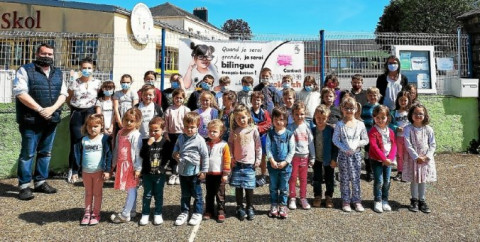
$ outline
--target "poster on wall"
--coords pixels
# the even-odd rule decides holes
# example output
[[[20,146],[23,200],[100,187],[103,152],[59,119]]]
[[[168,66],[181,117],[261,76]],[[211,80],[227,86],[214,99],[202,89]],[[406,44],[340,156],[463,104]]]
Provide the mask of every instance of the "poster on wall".
[[[436,76],[435,59],[433,58],[434,52],[434,46],[394,46],[395,54],[400,59],[401,73],[407,77],[409,82],[416,85],[419,93],[436,93]]]
[[[230,89],[238,91],[242,89],[241,82],[242,77],[247,76],[251,76],[254,80],[254,87],[259,83],[260,72],[263,67],[269,67],[272,71],[273,84],[280,88],[283,75],[291,75],[293,79],[292,87],[298,90],[301,89],[304,76],[304,47],[303,42],[285,41],[255,42],[231,41],[204,41],[193,39],[181,39],[179,47],[179,73],[183,75],[185,86],[188,91],[193,91],[201,81],[205,75],[210,74],[215,78],[214,86],[218,85],[220,76],[228,76],[231,81]]]

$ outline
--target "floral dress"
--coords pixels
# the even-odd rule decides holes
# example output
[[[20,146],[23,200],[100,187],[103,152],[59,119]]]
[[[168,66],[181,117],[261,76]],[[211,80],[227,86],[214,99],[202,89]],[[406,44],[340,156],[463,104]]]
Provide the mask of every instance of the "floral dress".
[[[436,148],[436,144],[433,130],[430,126],[426,125],[418,128],[413,126],[414,125],[410,124],[404,128],[405,145],[408,153],[408,157],[405,160],[403,168],[402,178],[407,181],[418,183],[433,182],[437,180],[436,173],[435,161],[433,156]],[[426,155],[429,160],[421,164],[416,163],[416,159],[422,155]]]
[[[134,170],[131,153],[131,145],[127,135],[119,135],[123,132],[120,130],[118,137],[117,160],[115,181],[114,186],[115,189],[123,190],[127,190],[130,188],[135,188],[137,185],[137,180],[134,175]]]

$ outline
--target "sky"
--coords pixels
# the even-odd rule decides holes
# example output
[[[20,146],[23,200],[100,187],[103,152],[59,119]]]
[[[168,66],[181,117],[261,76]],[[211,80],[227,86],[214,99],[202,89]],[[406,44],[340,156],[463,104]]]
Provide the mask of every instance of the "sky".
[[[231,19],[242,19],[248,23],[253,34],[284,34],[317,35],[321,29],[326,31],[341,32],[373,32],[385,7],[391,0],[289,0],[169,0],[170,3],[191,13],[195,7],[206,7],[208,10],[208,21],[216,27],[221,28],[226,20]],[[139,1],[84,0],[75,0],[78,2],[84,2],[113,5],[121,7],[131,11]],[[164,3],[163,1],[147,0],[140,1],[151,8]]]

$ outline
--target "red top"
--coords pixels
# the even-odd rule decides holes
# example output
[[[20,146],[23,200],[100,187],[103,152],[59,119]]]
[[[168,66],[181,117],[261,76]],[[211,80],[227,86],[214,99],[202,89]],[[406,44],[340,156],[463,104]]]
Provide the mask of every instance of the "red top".
[[[391,148],[389,154],[385,157],[384,151],[384,147],[382,137],[376,126],[373,126],[371,130],[368,133],[369,138],[370,142],[369,141],[370,146],[369,151],[369,158],[375,160],[382,162],[386,160],[387,159],[391,159],[389,160],[393,161],[396,155],[397,150],[397,146],[395,141],[395,137],[394,133],[392,129],[388,128],[389,133],[389,137],[391,144]]]
[[[155,88],[155,96],[153,100],[153,102],[160,106],[161,107],[162,107],[161,105],[162,99],[162,95],[161,91],[157,88]],[[140,102],[142,102],[142,94],[141,89],[136,93],[138,93],[139,101]]]

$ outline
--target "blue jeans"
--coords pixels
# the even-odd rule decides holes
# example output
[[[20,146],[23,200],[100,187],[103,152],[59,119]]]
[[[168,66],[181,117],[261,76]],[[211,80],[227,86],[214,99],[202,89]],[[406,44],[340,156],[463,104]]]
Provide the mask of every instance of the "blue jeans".
[[[33,179],[36,186],[41,185],[48,177],[49,165],[51,158],[51,152],[56,131],[57,123],[49,123],[45,125],[36,125],[36,126],[20,124],[19,129],[22,138],[21,145],[21,149],[18,161],[18,168],[17,172],[18,176],[20,190],[29,187],[32,177],[32,169],[33,157],[36,155],[35,169],[33,175]]]
[[[143,185],[144,189],[143,200],[142,215],[150,215],[150,207],[152,195],[155,200],[155,206],[154,215],[161,215],[163,207],[163,198],[165,179],[166,179],[164,174],[143,174]]]
[[[193,213],[198,213],[203,214],[203,201],[201,183],[197,175],[189,176],[184,176],[180,175],[181,198],[181,213],[188,213],[190,209],[190,201],[192,196],[194,198],[194,202]]]
[[[270,180],[270,184],[269,188],[270,192],[270,201],[273,206],[278,204],[286,206],[288,198],[289,192],[289,188],[288,184],[291,174],[292,170],[292,166],[290,164],[282,169],[276,169],[272,168],[269,162],[267,167],[269,172]]]
[[[388,202],[388,199],[390,184],[391,166],[383,166],[382,163],[375,160],[370,160],[370,161],[374,175],[374,186],[373,190],[374,194],[374,200],[377,202],[383,201],[384,202]]]

